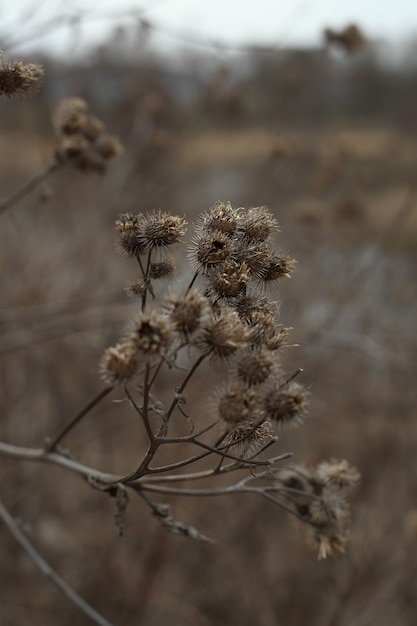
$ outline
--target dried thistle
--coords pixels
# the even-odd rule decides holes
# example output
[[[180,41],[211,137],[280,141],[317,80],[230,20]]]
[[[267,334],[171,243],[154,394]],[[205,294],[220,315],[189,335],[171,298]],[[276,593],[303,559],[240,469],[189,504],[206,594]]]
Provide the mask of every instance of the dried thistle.
[[[57,161],[62,164],[68,164],[83,172],[104,172],[109,161],[122,153],[123,149],[121,144],[117,137],[106,134],[104,126],[100,120],[88,114],[88,107],[85,101],[80,98],[68,98],[59,103],[53,114],[53,124],[58,141],[55,153]]]
[[[254,388],[249,388],[242,384],[236,384],[227,388],[220,393],[217,400],[217,411],[220,418],[225,425],[226,429],[233,430],[236,425],[258,415],[258,420],[262,417],[260,410],[260,405],[258,393]]]
[[[307,410],[309,393],[299,384],[295,382],[292,382],[283,387],[271,385],[266,391],[263,401],[263,406],[267,416],[274,423],[281,427],[295,426],[300,424]]]
[[[171,256],[165,255],[156,261],[150,263],[149,274],[149,278],[156,280],[172,278],[175,273],[175,261]]]
[[[231,260],[227,260],[219,264],[214,266],[212,270],[206,274],[210,285],[210,289],[214,294],[227,299],[236,298],[242,293],[246,293],[246,286],[249,276],[249,272],[246,263],[239,264],[235,261]]]
[[[158,210],[145,214],[140,222],[140,228],[138,222],[137,235],[139,240],[143,245],[144,249],[162,248],[176,243],[180,241],[181,237],[185,234],[187,223],[183,218],[169,213]]]
[[[25,63],[21,61],[15,61],[9,62],[2,58],[0,65],[0,95],[11,97],[15,95],[20,96],[26,96],[33,95],[37,90],[44,75],[44,70],[41,65],[32,63]]]
[[[122,343],[115,346],[107,348],[104,353],[100,363],[100,370],[102,377],[107,384],[114,386],[121,383],[129,381],[137,372],[137,363],[136,356],[137,352],[131,343]]]
[[[248,333],[235,311],[228,307],[221,307],[214,311],[203,325],[199,336],[195,342],[202,352],[210,353],[213,358],[222,359],[226,359],[234,354],[238,349],[247,347],[248,341]]]
[[[143,314],[135,323],[131,336],[131,340],[137,351],[147,355],[157,354],[162,355],[166,352],[169,345],[172,339],[172,326],[166,316],[154,311],[149,315]]]
[[[233,235],[238,227],[240,220],[240,210],[232,207],[230,203],[216,202],[210,209],[210,210],[202,215],[199,228],[207,232],[222,232],[229,235]]]
[[[220,439],[222,447],[226,447],[233,455],[243,458],[250,458],[256,454],[269,443],[275,439],[269,422],[262,421],[258,422],[250,417],[237,423],[231,428],[231,424],[221,423],[219,427],[223,426]]]
[[[200,218],[190,251],[190,259],[196,270],[189,286],[182,295],[164,296],[161,307],[148,307],[147,293],[156,298],[151,281],[173,276],[174,263],[165,248],[181,240],[187,226],[184,219],[159,210],[138,214],[124,213],[116,222],[119,249],[125,254],[136,257],[141,276],[127,288],[130,295],[142,296],[142,312],[132,328],[128,342],[107,350],[102,361],[102,373],[107,383],[114,384],[129,380],[137,371],[136,361],[142,360],[142,382],[136,384],[135,389],[142,401],[136,405],[128,391],[128,398],[143,420],[150,444],[148,452],[137,469],[126,477],[127,484],[141,478],[135,486],[146,485],[146,475],[155,471],[149,465],[161,443],[185,442],[199,446],[198,455],[168,466],[168,471],[191,464],[197,459],[216,454],[214,469],[183,475],[197,479],[254,465],[258,469],[249,476],[250,490],[257,492],[282,505],[307,526],[309,538],[319,549],[319,559],[344,548],[348,533],[349,509],[345,494],[358,481],[358,472],[344,461],[323,462],[314,469],[299,467],[283,469],[276,465],[277,457],[263,461],[261,456],[276,439],[274,430],[299,424],[307,411],[309,392],[294,380],[295,375],[286,381],[278,358],[288,332],[278,321],[279,304],[259,292],[260,283],[267,284],[291,274],[295,261],[272,248],[272,234],[278,231],[277,221],[265,207],[235,209],[229,204],[217,202]],[[186,404],[186,388],[204,360],[228,363],[222,370],[226,380],[213,397],[211,413],[214,422],[196,435],[170,439],[171,424],[180,414],[194,430],[193,418]],[[163,367],[186,370],[182,383],[174,389],[170,404],[164,404],[154,397],[153,385]],[[211,445],[202,440],[217,423],[217,439]],[[245,479],[235,484],[237,491],[248,484]],[[261,479],[262,487],[256,487],[254,481]],[[164,476],[157,490],[163,491]],[[184,356],[190,360],[184,367]],[[165,392],[169,383],[164,379]],[[155,429],[154,420],[160,420]]]
[[[278,222],[271,212],[264,206],[249,209],[245,214],[242,214],[241,224],[240,226],[243,231],[246,238],[250,241],[259,243],[265,241],[275,232],[279,231]]]
[[[323,33],[326,44],[338,47],[348,54],[353,54],[364,48],[367,44],[367,40],[360,28],[355,24],[350,24],[340,31],[336,31],[330,28],[326,28]]]
[[[196,289],[190,289],[183,298],[169,296],[165,299],[169,312],[169,316],[174,328],[186,341],[200,328],[203,321],[206,317],[208,313],[208,303],[206,298]]]
[[[262,384],[267,380],[273,369],[273,367],[276,362],[273,353],[263,346],[246,351],[238,355],[236,370],[237,377],[245,384],[249,387],[251,387]]]
[[[192,245],[189,250],[189,257],[192,264],[199,269],[207,270],[213,266],[226,260],[231,254],[233,247],[233,241],[228,234],[220,230],[216,230],[208,233],[200,233],[195,236],[193,240]]]

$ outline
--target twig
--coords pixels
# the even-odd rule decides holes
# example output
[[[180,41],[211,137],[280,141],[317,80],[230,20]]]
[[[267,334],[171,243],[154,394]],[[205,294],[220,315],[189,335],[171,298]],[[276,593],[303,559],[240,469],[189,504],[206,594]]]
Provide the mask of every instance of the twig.
[[[112,624],[102,616],[67,584],[51,567],[22,532],[13,518],[0,500],[0,516],[11,533],[41,571],[62,593],[86,615],[91,618],[94,622],[100,626],[112,626]]]
[[[46,439],[45,450],[48,452],[52,452],[68,432],[74,428],[81,420],[88,413],[107,395],[112,391],[113,387],[106,387],[98,394],[83,408],[66,422],[54,437]]]
[[[0,215],[6,211],[36,188],[39,184],[45,180],[54,172],[63,165],[58,161],[53,161],[46,169],[34,177],[8,198],[0,202]]]
[[[181,395],[185,389],[189,381],[197,369],[207,356],[209,356],[210,352],[206,352],[198,358],[190,369],[188,373],[180,387],[176,391],[176,393],[170,407],[167,412],[167,421],[168,421],[181,398]]]

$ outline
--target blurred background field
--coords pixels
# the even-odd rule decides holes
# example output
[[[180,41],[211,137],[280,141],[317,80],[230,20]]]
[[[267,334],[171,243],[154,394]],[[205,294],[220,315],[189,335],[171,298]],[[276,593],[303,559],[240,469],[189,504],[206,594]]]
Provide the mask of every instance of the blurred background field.
[[[103,349],[115,342],[138,306],[123,290],[127,281],[135,278],[135,266],[114,251],[114,222],[120,212],[142,212],[156,207],[186,216],[190,224],[216,200],[229,201],[235,206],[269,206],[280,222],[279,246],[298,260],[295,274],[277,289],[282,324],[293,328],[284,358],[289,373],[301,366],[302,382],[312,389],[310,416],[300,429],[280,435],[278,450],[293,452],[296,462],[308,465],[333,457],[347,460],[359,468],[363,479],[354,497],[352,534],[346,555],[318,562],[297,528],[281,511],[256,498],[173,499],[174,517],[194,525],[215,540],[214,545],[196,543],[164,532],[138,499],[130,501],[125,537],[117,537],[112,500],[63,470],[0,458],[0,490],[2,498],[37,547],[64,578],[116,626],[213,626],[218,625],[413,626],[417,615],[417,427],[416,419],[417,285],[417,65],[414,41],[396,60],[369,35],[357,49],[323,41],[317,47],[251,47],[229,56],[214,48],[185,47],[172,59],[153,51],[145,21],[133,36],[117,27],[108,41],[81,59],[57,59],[34,47],[30,59],[45,64],[45,79],[39,93],[30,100],[0,101],[0,188],[3,199],[50,163],[55,148],[51,120],[54,105],[63,97],[81,96],[123,143],[124,153],[103,176],[60,170],[0,219],[0,306],[0,438],[13,444],[37,446],[102,387],[97,368]],[[40,574],[4,527],[0,525],[0,626],[89,624]],[[129,409],[115,391],[64,441],[72,453],[98,468],[121,473],[130,471],[146,443]],[[205,388],[189,390],[194,402],[201,396],[204,410],[211,380],[205,378]],[[178,249],[179,270],[184,257],[185,247]]]

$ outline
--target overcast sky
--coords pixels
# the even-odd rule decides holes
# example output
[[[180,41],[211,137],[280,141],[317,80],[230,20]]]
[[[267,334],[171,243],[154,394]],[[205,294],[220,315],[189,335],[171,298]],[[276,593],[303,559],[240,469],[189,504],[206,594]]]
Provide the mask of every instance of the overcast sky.
[[[215,41],[229,45],[262,44],[285,46],[319,44],[323,27],[341,28],[352,22],[356,22],[371,39],[402,42],[410,40],[413,35],[417,35],[417,0],[289,0],[283,1],[275,0],[69,0],[0,0],[0,48],[14,52],[24,52],[32,44],[63,54],[75,54],[86,46],[90,48],[100,43],[110,31],[118,25],[133,25],[135,20],[130,13],[135,12],[136,20],[141,16],[149,21],[156,30],[152,35],[153,41],[162,48],[170,51],[176,39],[191,42],[193,38],[209,42]]]

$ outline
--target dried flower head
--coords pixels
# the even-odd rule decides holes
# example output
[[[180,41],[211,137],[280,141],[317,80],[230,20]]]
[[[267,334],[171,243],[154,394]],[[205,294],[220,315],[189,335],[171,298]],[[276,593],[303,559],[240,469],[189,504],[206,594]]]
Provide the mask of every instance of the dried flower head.
[[[154,280],[167,279],[172,277],[175,273],[175,261],[171,256],[165,255],[159,259],[153,262],[151,262],[149,270],[149,278]]]
[[[204,352],[209,352],[213,358],[225,359],[229,357],[240,348],[247,347],[248,333],[236,312],[228,307],[218,307],[203,325],[201,332],[196,343],[199,348]]]
[[[248,419],[258,417],[258,421],[261,416],[259,410],[260,403],[257,391],[255,389],[246,387],[242,384],[237,384],[222,391],[219,395],[217,401],[217,411],[220,418],[228,428],[234,429],[235,425]]]
[[[303,417],[307,410],[308,402],[308,392],[299,384],[295,382],[291,382],[285,387],[275,386],[270,386],[266,391],[263,400],[263,406],[268,417],[273,422],[280,426],[295,426],[301,423]]]
[[[55,131],[57,135],[65,135],[82,134],[82,131],[87,122],[87,115],[86,115],[88,107],[86,102],[80,98],[73,97],[62,100],[55,109],[53,116],[53,123]]]
[[[138,238],[145,249],[160,248],[168,246],[177,243],[186,232],[187,222],[181,217],[165,212],[158,210],[154,210],[144,215],[140,223],[140,228],[137,229]]]
[[[316,477],[326,486],[336,486],[340,489],[351,488],[357,485],[360,475],[357,469],[349,465],[349,463],[345,460],[340,461],[332,458],[330,461],[321,462],[316,469]]]
[[[2,58],[0,65],[0,95],[4,94],[5,96],[10,97],[15,95],[22,96],[26,96],[31,95],[36,92],[44,75],[44,71],[41,65],[30,63],[24,63],[19,61],[8,62]]]
[[[147,355],[154,354],[164,354],[170,344],[172,336],[172,327],[166,316],[154,312],[149,315],[143,314],[134,326],[131,340],[137,350]]]
[[[187,340],[194,333],[200,328],[202,321],[206,315],[208,310],[208,304],[206,299],[197,289],[190,289],[183,298],[169,296],[165,299],[169,310],[169,316],[174,328],[181,336]]]
[[[102,172],[106,169],[108,161],[120,155],[122,151],[122,145],[116,137],[106,134],[103,123],[95,117],[88,114],[88,108],[86,102],[80,98],[68,98],[59,103],[55,110],[53,117],[53,123],[58,141],[56,152],[56,159],[62,163],[67,163],[84,172]]]
[[[250,350],[238,355],[236,371],[237,376],[242,382],[250,387],[264,383],[268,378],[276,361],[271,351],[262,346],[259,349]]]
[[[252,457],[258,453],[263,448],[274,439],[270,424],[267,422],[258,422],[252,418],[248,418],[237,423],[231,428],[230,424],[226,426],[221,432],[221,446],[226,448],[232,454],[244,458]]]
[[[119,235],[118,239],[116,241],[116,250],[122,255],[138,257],[145,252],[146,246],[143,239],[138,236],[143,226],[144,218],[143,214],[134,215],[130,213],[121,214],[116,222],[116,229]]]
[[[367,44],[366,38],[359,27],[355,24],[350,24],[339,32],[329,28],[324,29],[324,39],[327,44],[336,46],[343,50],[348,54],[353,54],[364,48]]]
[[[141,219],[141,215],[134,215],[130,213],[124,213],[126,214],[121,214],[115,223],[116,229],[118,232],[133,231],[138,227],[138,223]]]
[[[230,255],[233,248],[233,240],[224,232],[219,230],[208,233],[202,233],[194,237],[192,244],[189,250],[189,257],[192,264],[198,268],[207,269],[226,260]]]
[[[261,278],[272,264],[273,256],[269,247],[265,242],[252,242],[245,239],[241,240],[237,241],[233,251],[233,258],[240,264],[246,263],[245,264],[252,275]]]
[[[359,479],[359,475],[355,468],[350,468],[345,461],[340,462],[334,461],[321,463],[317,468],[309,469],[299,467],[278,472],[277,487],[280,494],[306,524],[307,537],[309,541],[318,547],[318,558],[322,559],[336,551],[344,552],[345,547],[348,537],[348,523],[350,519],[350,508],[345,496],[346,488],[354,486]],[[332,478],[342,476],[341,482]]]
[[[126,284],[125,290],[129,298],[141,297],[145,294],[149,286],[140,280],[138,281],[131,281]]]
[[[278,223],[276,219],[266,206],[250,208],[243,216],[241,222],[240,226],[243,231],[246,238],[251,241],[258,242],[262,242],[269,238],[272,233],[279,230]]]
[[[100,371],[103,378],[107,384],[114,386],[128,381],[136,374],[137,370],[136,351],[134,347],[131,343],[122,343],[112,347],[107,348],[104,353],[100,363]]]
[[[212,232],[219,231],[231,235],[236,232],[240,218],[240,213],[239,209],[234,209],[230,203],[216,202],[210,209],[210,210],[202,215],[201,224],[201,228],[207,232]]]
[[[275,323],[279,310],[279,306],[277,302],[272,301],[265,297],[252,294],[242,294],[234,301],[233,305],[242,320],[249,324],[257,324],[256,320],[261,316],[273,321]]]
[[[239,264],[232,260],[227,260],[219,264],[214,266],[213,270],[208,273],[207,276],[210,286],[210,290],[214,292],[218,296],[229,299],[238,297],[242,293],[246,293],[246,286],[249,276],[248,269],[246,263]]]
[[[270,283],[281,278],[290,278],[295,266],[295,261],[287,256],[282,254],[271,254],[268,264],[259,273],[260,280],[264,283]]]

